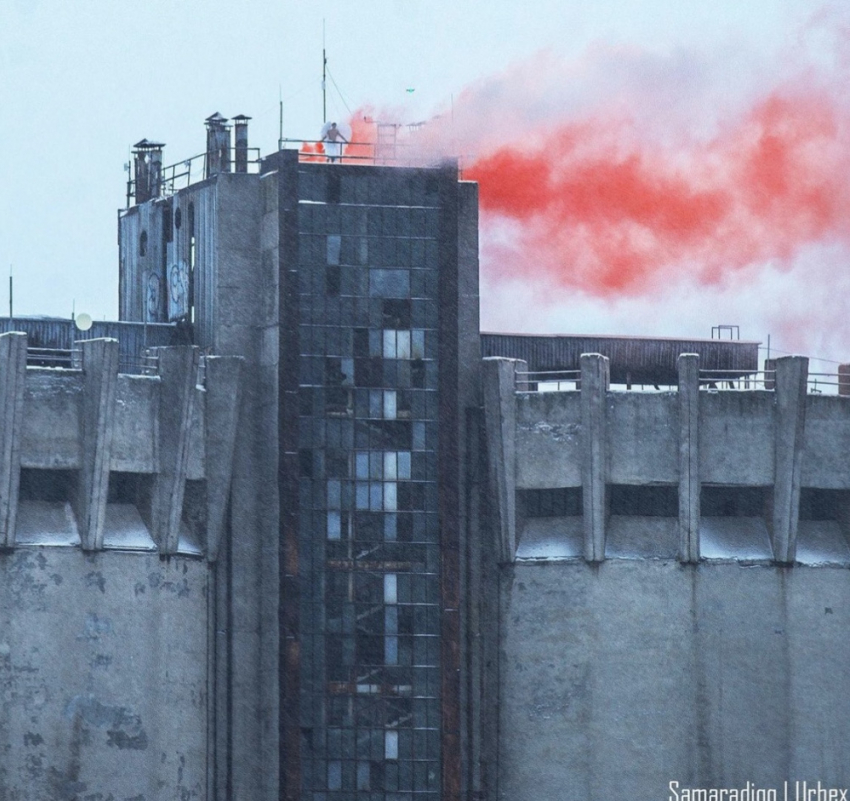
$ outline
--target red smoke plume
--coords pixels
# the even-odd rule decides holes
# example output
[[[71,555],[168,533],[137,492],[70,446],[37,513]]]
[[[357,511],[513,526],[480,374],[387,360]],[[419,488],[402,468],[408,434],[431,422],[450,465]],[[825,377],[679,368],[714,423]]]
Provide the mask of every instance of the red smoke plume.
[[[847,121],[826,93],[775,90],[741,117],[728,123],[708,142],[691,142],[673,149],[638,140],[631,120],[596,118],[554,126],[544,144],[508,144],[474,161],[463,176],[479,183],[481,210],[519,224],[518,234],[493,267],[501,275],[515,275],[518,269],[596,294],[633,293],[685,271],[704,282],[720,281],[726,272],[774,260],[787,263],[808,243],[835,238],[850,244],[847,179],[850,153]]]
[[[787,347],[835,349],[844,358],[850,325],[842,299],[850,289],[850,95],[850,26],[826,13],[814,18],[773,64],[731,48],[721,57],[680,51],[664,57],[631,49],[596,48],[571,63],[546,52],[467,87],[448,109],[406,139],[406,149],[420,164],[460,155],[465,178],[479,183],[481,230],[482,324],[505,330],[587,330],[704,336],[716,322],[740,322],[750,336],[780,333]],[[374,143],[374,128],[364,128],[360,138]]]

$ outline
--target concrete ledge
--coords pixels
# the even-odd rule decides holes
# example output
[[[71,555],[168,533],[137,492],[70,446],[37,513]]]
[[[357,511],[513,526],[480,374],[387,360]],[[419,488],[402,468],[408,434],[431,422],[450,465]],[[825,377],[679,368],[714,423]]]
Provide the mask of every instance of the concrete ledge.
[[[234,453],[241,401],[242,373],[243,361],[242,357],[208,357],[206,363],[206,376],[207,380],[205,441],[207,490],[207,532],[206,553],[211,562],[216,560],[223,531],[232,475]]]
[[[699,527],[700,517],[700,496],[699,397],[699,357],[695,354],[681,354],[678,360],[679,377],[678,408],[679,438],[679,560],[686,563],[699,561],[700,555]]]
[[[775,379],[776,383],[775,396],[776,409],[775,464],[772,512],[770,523],[774,558],[781,563],[793,563],[796,556],[796,543],[799,512],[801,470],[807,406],[808,358],[791,356],[777,359]]]
[[[608,511],[607,485],[609,468],[607,446],[607,394],[609,386],[609,364],[607,358],[599,354],[582,354],[581,359],[581,409],[582,429],[581,433],[584,539],[585,560],[592,562],[602,562],[605,557],[605,542]]]
[[[14,546],[15,538],[21,459],[21,442],[26,366],[27,336],[20,333],[0,334],[0,413],[2,420],[0,427],[0,545],[7,548]]]
[[[499,532],[499,561],[513,560],[516,549],[516,372],[527,370],[526,362],[499,358],[488,358],[483,360],[483,369],[482,373],[487,445],[488,470],[496,500],[494,514]]]
[[[108,493],[118,368],[118,341],[114,339],[94,339],[81,342],[84,390],[82,405],[82,461],[79,476],[76,508],[83,550],[99,550],[103,544],[104,526]]]
[[[189,459],[189,448],[199,357],[197,347],[166,347],[157,349],[159,364],[159,375],[162,381],[159,410],[160,429],[159,452],[159,472],[155,475],[151,511],[153,536],[163,554],[174,554],[178,551],[185,484]]]

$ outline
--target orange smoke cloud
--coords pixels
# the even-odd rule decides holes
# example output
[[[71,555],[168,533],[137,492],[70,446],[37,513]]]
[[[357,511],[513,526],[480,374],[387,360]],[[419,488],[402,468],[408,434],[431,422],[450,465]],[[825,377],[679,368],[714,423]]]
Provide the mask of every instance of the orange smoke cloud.
[[[675,147],[645,141],[631,119],[597,114],[585,120],[554,125],[545,140],[506,144],[476,159],[464,172],[464,177],[479,182],[482,215],[515,224],[509,242],[484,246],[490,269],[501,276],[524,273],[597,294],[635,293],[684,271],[706,283],[720,282],[726,273],[769,261],[789,262],[807,243],[837,240],[850,244],[847,214],[848,121],[827,92],[774,91],[736,119],[729,121],[707,142],[694,141]]]

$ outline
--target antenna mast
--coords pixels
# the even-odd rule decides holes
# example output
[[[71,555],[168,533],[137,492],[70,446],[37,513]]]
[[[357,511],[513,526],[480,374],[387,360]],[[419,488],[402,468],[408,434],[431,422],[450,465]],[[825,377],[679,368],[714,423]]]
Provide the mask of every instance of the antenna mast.
[[[323,112],[323,124],[327,122],[326,90],[326,83],[327,61],[325,42],[325,21],[323,18],[323,58],[322,81]]]
[[[278,149],[281,150],[283,149],[283,111],[282,92],[282,88],[279,84],[279,132]]]

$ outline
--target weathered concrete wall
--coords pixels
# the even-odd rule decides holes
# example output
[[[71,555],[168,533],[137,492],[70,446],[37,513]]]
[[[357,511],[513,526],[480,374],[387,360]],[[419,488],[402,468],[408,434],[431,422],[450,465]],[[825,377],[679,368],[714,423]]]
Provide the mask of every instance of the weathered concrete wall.
[[[766,486],[774,483],[776,424],[775,393],[768,391],[699,391],[700,478],[703,483],[744,486]],[[679,478],[678,449],[677,393],[632,393],[616,391],[608,393],[606,404],[610,483],[632,484],[675,483]],[[580,392],[517,393],[516,476],[519,490],[581,486],[579,443],[580,423]],[[802,462],[802,486],[835,489],[850,489],[846,455],[850,448],[850,402],[845,397],[809,395],[806,399],[806,418]]]
[[[660,394],[626,393],[609,393],[607,400],[608,425],[607,430],[610,465],[609,482],[617,484],[677,483],[679,474],[678,455],[678,439],[677,394],[672,392]]]
[[[278,412],[278,272],[280,265],[269,257],[275,243],[267,221],[261,228],[268,194],[278,192],[279,175],[219,174],[215,184],[215,248],[210,293],[212,299],[210,331],[215,352],[245,356],[246,362],[242,386],[241,411],[233,457],[231,513],[236,533],[221,556],[226,562],[227,579],[219,584],[218,615],[229,618],[229,630],[220,629],[217,658],[218,686],[228,686],[229,700],[222,691],[218,705],[217,786],[218,798],[272,799],[277,797],[279,744],[278,659],[278,569],[279,523],[277,492]]]
[[[86,555],[76,548],[20,548],[0,555],[0,797],[4,801],[115,800],[206,799],[207,754],[207,562],[179,557],[162,560],[158,555],[103,552]]]
[[[576,392],[563,393],[517,393],[516,476],[517,487],[523,489],[537,489],[582,486],[579,432],[581,425],[580,395]]]
[[[699,398],[700,477],[702,482],[737,485],[770,485],[774,478],[774,393],[763,391],[741,392],[701,392]]]
[[[661,799],[669,797],[668,782],[679,781],[682,787],[742,787],[747,780],[761,787],[780,787],[784,779],[818,781],[830,786],[847,787],[850,782],[850,579],[846,569],[746,567],[734,565],[679,566],[674,560],[612,560],[594,567],[579,561],[531,565],[517,564],[503,569],[501,588],[500,729],[499,798],[514,800],[600,801],[614,798]]]
[[[79,371],[35,368],[27,368],[21,446],[21,466],[45,469],[78,469],[81,464],[83,377]],[[161,385],[159,377],[118,375],[117,380],[110,465],[110,469],[129,472],[152,473],[159,469],[159,408]],[[202,478],[204,474],[204,391],[196,388],[189,434],[189,478]]]
[[[850,411],[847,397],[808,396],[806,406],[806,424],[802,463],[802,486],[835,489],[847,489],[850,474],[848,467],[848,454],[850,454]]]

